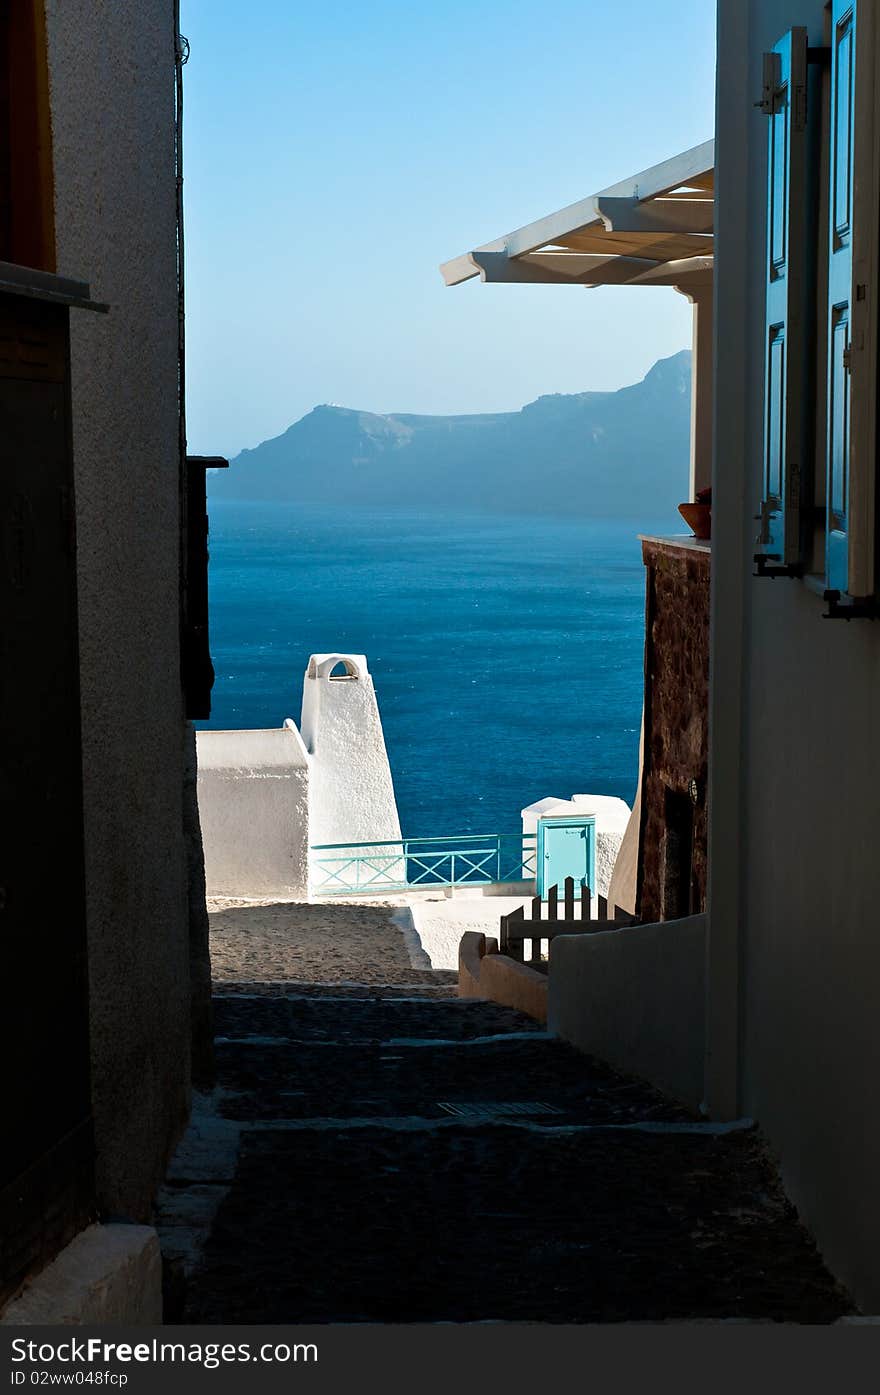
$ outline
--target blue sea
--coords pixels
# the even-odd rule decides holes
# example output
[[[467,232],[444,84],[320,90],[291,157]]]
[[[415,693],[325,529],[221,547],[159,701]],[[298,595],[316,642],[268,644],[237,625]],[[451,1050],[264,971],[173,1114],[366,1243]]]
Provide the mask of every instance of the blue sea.
[[[216,674],[211,728],[278,727],[288,715],[299,722],[303,672],[311,652],[365,652],[378,696],[405,837],[518,832],[522,807],[540,798],[586,792],[614,794],[633,802],[643,686],[644,574],[637,532],[672,532],[672,519],[619,521],[525,517],[442,516],[302,506],[210,501],[211,642]]]

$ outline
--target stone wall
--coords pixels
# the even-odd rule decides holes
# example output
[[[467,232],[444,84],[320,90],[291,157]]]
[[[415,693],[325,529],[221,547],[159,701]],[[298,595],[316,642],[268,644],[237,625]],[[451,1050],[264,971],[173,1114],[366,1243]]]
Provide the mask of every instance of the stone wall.
[[[645,701],[639,872],[637,895],[639,916],[647,922],[705,911],[707,878],[708,681],[710,557],[709,547],[687,540],[644,539],[643,556],[647,570],[646,591]],[[671,842],[676,835],[674,821],[679,812],[690,833],[689,887],[674,906],[669,868],[675,857]]]

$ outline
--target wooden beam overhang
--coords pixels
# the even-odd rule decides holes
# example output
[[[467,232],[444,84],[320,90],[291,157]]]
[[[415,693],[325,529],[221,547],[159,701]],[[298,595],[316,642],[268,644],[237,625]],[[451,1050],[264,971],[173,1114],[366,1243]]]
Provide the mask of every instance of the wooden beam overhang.
[[[485,283],[524,283],[558,285],[582,285],[627,283],[634,277],[659,267],[659,263],[649,258],[609,255],[607,251],[602,254],[574,254],[569,252],[549,250],[510,260],[504,252],[476,252],[469,254],[470,263]]]
[[[640,261],[646,270],[660,263],[711,255],[713,222],[714,144],[711,140],[443,264],[440,271],[449,286],[477,277],[484,281],[557,284],[627,284],[626,265],[617,273],[585,280],[586,257],[594,257],[606,264],[617,258]]]
[[[599,196],[596,200],[597,211],[607,232],[630,232],[694,234],[711,234],[713,230],[714,201],[710,198],[687,197],[654,199],[646,202],[633,198],[622,198]]]

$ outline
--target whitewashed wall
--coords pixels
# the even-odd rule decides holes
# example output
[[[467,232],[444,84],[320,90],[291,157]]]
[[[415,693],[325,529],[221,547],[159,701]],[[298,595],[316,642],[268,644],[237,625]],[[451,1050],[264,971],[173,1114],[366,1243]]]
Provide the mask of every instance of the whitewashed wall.
[[[826,44],[822,0],[721,0],[719,12],[716,215],[716,409],[714,478],[707,1099],[714,1116],[755,1116],[781,1163],[786,1187],[829,1264],[872,1313],[880,1310],[880,1124],[875,1099],[880,1043],[878,906],[880,902],[880,799],[880,625],[823,620],[824,601],[797,580],[758,580],[751,575],[762,456],[766,122],[754,105],[761,92],[761,56],[793,25],[808,25],[810,46]]]
[[[364,655],[319,654],[311,656],[304,680],[300,731],[310,758],[310,819],[312,844],[400,840],[401,829],[375,689]],[[335,668],[340,676],[332,676]]]
[[[306,752],[295,726],[291,723],[274,730],[198,731],[198,796],[205,856],[207,892],[211,896],[306,898],[308,887],[309,804],[309,766]]]

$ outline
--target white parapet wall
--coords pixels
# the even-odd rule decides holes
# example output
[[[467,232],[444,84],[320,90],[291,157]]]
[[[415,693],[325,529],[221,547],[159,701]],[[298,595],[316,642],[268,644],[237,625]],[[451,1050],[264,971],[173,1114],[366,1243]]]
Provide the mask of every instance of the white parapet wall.
[[[277,729],[197,732],[198,800],[204,847],[207,891],[210,896],[306,898],[308,891],[308,858],[310,815],[310,764],[302,739],[292,721]]]
[[[588,1054],[599,1057],[621,1069],[648,1080],[696,1109],[702,1103],[705,1042],[705,995],[706,915],[688,918],[585,935],[562,935],[553,940],[550,953],[548,1026],[550,1030]]]
[[[301,732],[310,761],[310,845],[395,842],[401,839],[400,822],[375,689],[364,654],[313,654],[304,677]],[[403,875],[402,861],[397,869]]]

